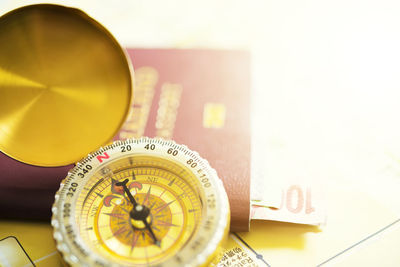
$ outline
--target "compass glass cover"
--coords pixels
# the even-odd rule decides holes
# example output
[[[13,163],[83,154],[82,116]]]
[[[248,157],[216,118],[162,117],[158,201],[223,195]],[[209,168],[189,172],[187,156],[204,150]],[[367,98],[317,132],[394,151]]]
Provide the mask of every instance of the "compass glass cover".
[[[222,246],[229,230],[229,204],[221,181],[209,164],[196,153],[171,141],[144,138],[135,140],[120,141],[94,152],[76,165],[62,183],[53,206],[52,224],[55,230],[54,235],[59,249],[68,263],[74,266],[86,264],[97,266],[206,266],[214,261]]]

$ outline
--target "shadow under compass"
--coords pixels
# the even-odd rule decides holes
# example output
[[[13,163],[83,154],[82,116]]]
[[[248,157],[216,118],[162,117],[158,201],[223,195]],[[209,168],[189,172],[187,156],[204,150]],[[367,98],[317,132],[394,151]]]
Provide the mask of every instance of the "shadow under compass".
[[[293,249],[300,250],[304,249],[306,242],[305,235],[309,233],[318,233],[322,231],[318,226],[315,226],[289,223],[272,221],[252,221],[250,227],[250,232],[237,233],[244,241],[251,240],[251,247],[256,250],[260,248],[264,249],[269,248],[288,248]]]

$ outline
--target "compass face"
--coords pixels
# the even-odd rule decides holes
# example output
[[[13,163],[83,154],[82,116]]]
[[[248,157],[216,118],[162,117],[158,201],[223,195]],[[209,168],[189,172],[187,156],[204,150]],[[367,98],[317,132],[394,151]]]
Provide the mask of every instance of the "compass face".
[[[199,186],[192,174],[182,167],[174,163],[158,157],[137,155],[117,160],[107,165],[106,169],[101,169],[91,179],[81,192],[76,204],[75,209],[80,230],[80,234],[87,243],[92,245],[92,249],[112,259],[117,258],[129,262],[146,264],[148,259],[157,260],[164,260],[178,251],[195,232],[201,219],[202,209],[201,199],[196,190]],[[161,241],[161,247],[155,246],[152,237],[141,220],[132,219],[130,215],[133,206],[120,186],[116,186],[117,181],[128,179],[127,187],[138,204],[149,208],[150,212],[148,220],[157,239]],[[104,179],[101,173],[105,171],[109,174],[110,179]]]
[[[184,265],[195,266],[207,264],[214,258],[218,249],[227,233],[229,220],[229,208],[226,195],[221,182],[205,160],[201,159],[196,153],[171,141],[145,138],[115,143],[90,155],[76,166],[62,184],[56,196],[56,201],[53,207],[53,216],[52,223],[55,229],[55,237],[59,248],[67,262],[73,265],[81,265],[85,263],[101,266],[119,265],[152,266],[175,266]]]

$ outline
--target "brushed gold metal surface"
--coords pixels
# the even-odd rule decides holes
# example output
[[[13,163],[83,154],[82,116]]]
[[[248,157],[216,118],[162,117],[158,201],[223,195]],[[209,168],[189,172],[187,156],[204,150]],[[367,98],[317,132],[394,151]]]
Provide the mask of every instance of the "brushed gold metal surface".
[[[6,14],[0,18],[0,151],[22,162],[43,166],[60,166],[76,162],[84,156],[110,141],[120,128],[128,113],[132,96],[132,68],[123,50],[110,33],[102,26],[80,10],[56,5],[39,4],[20,8]]]

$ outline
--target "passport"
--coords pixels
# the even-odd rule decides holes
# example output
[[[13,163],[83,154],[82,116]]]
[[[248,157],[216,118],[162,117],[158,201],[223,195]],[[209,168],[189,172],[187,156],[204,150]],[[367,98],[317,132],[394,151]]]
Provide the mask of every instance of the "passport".
[[[114,140],[132,138],[144,136],[171,139],[196,151],[211,164],[225,184],[231,206],[231,230],[240,231],[248,231],[250,207],[250,65],[250,54],[245,51],[213,50],[151,49],[126,49],[135,69],[134,100],[128,118]],[[0,212],[2,218],[49,219],[51,215],[51,206],[61,181],[73,165],[54,168],[32,166],[17,161],[0,153]]]

